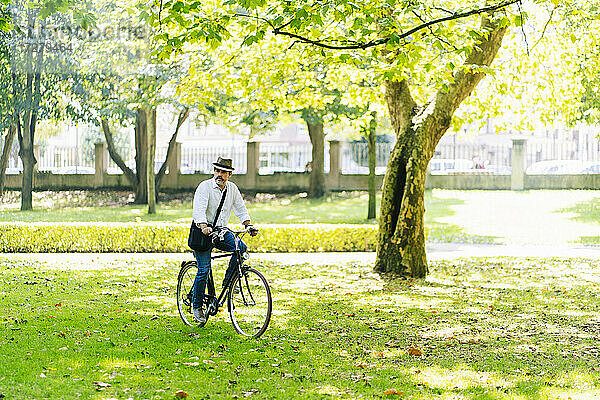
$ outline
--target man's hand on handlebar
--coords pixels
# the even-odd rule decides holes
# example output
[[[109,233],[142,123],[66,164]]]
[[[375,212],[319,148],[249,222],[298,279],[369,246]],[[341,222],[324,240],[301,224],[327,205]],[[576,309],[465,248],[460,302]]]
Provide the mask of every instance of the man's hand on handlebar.
[[[256,236],[258,233],[258,229],[253,226],[254,225],[249,224],[245,227],[246,229],[250,235],[251,236]]]

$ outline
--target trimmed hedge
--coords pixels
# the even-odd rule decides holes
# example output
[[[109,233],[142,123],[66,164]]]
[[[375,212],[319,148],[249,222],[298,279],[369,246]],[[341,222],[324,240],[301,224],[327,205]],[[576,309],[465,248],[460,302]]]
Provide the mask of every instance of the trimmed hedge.
[[[164,223],[0,223],[0,252],[6,253],[43,252],[55,253],[72,252],[116,252],[188,252],[187,241],[189,225]],[[374,251],[376,246],[377,226],[369,225],[305,224],[307,225],[269,225],[259,226],[260,234],[255,237],[245,236],[244,240],[248,245],[251,252],[341,252]]]

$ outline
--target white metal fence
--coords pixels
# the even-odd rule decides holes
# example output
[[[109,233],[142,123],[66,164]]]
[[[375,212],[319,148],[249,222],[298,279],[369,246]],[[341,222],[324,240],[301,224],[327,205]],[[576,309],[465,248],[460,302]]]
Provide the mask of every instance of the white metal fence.
[[[308,170],[312,156],[311,143],[296,144],[286,143],[261,143],[259,150],[259,173],[264,174],[279,172],[302,172]],[[211,173],[213,163],[219,155],[232,158],[237,173],[246,173],[247,143],[240,142],[230,146],[182,145],[181,173]],[[39,149],[38,160],[38,170],[56,173],[74,174],[81,173],[94,173],[94,148],[84,147],[47,146]],[[526,166],[540,161],[549,160],[575,160],[600,162],[600,143],[598,139],[591,140],[587,138],[577,142],[551,141],[543,144],[527,143]],[[490,166],[510,168],[512,152],[508,139],[506,145],[485,145],[473,143],[440,143],[436,149],[434,159],[479,160]],[[368,174],[368,150],[366,142],[346,142],[341,145],[341,169],[343,174]],[[394,142],[377,142],[376,147],[376,173],[384,174]],[[18,144],[13,149],[9,158],[7,173],[19,173],[23,166],[18,158]],[[135,169],[135,150],[131,148],[119,148],[118,152],[130,168]],[[157,147],[155,171],[165,161],[167,147]],[[107,172],[117,174],[122,172],[110,158]],[[324,158],[325,162],[325,172],[329,171],[329,143],[326,142]]]
[[[311,167],[310,163],[312,159],[312,146],[308,143],[301,144],[285,143],[261,143],[259,153],[259,174],[271,174],[277,172],[303,172],[309,170]],[[328,152],[329,154],[329,145],[326,141],[324,152],[324,166],[325,172],[329,171],[330,166]]]

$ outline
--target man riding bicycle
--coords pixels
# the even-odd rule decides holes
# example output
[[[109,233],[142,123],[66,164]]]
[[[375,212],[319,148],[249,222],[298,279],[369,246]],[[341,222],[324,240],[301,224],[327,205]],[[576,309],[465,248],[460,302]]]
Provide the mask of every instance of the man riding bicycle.
[[[214,169],[214,178],[201,182],[196,189],[193,202],[193,221],[201,230],[204,235],[208,235],[222,227],[226,227],[232,211],[249,232],[251,236],[255,236],[259,231],[250,224],[250,217],[238,187],[229,180],[234,170],[231,159],[218,157],[217,161],[213,163]],[[193,298],[193,314],[195,321],[202,326],[206,321],[206,317],[202,308],[208,273],[211,267],[211,253],[213,246],[204,251],[194,251],[198,268],[194,283]],[[235,236],[230,230],[223,230],[218,240],[214,240],[214,245],[217,249],[229,252],[235,250]],[[230,259],[223,283],[224,286],[234,275],[238,268],[238,260],[234,253]],[[240,240],[238,245],[243,255],[247,249],[246,244]],[[214,222],[213,228],[208,221]]]

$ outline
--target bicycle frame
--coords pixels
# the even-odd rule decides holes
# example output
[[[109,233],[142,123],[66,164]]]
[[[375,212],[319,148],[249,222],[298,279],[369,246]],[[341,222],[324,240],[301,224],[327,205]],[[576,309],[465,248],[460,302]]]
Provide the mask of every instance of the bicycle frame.
[[[226,230],[234,234],[235,251],[231,252],[211,255],[211,260],[229,257],[235,254],[238,258],[238,270],[230,278],[223,287],[218,297],[216,295],[215,287],[213,278],[212,267],[209,269],[209,273],[207,277],[207,285],[208,297],[210,300],[208,312],[217,312],[219,308],[223,306],[225,301],[226,295],[237,276],[243,274],[243,265],[244,259],[239,248],[239,243],[241,239],[247,232],[245,231],[234,231],[226,227],[218,229],[220,230]],[[213,299],[217,299],[217,310],[210,309],[215,305]],[[244,297],[242,292],[242,298]]]

